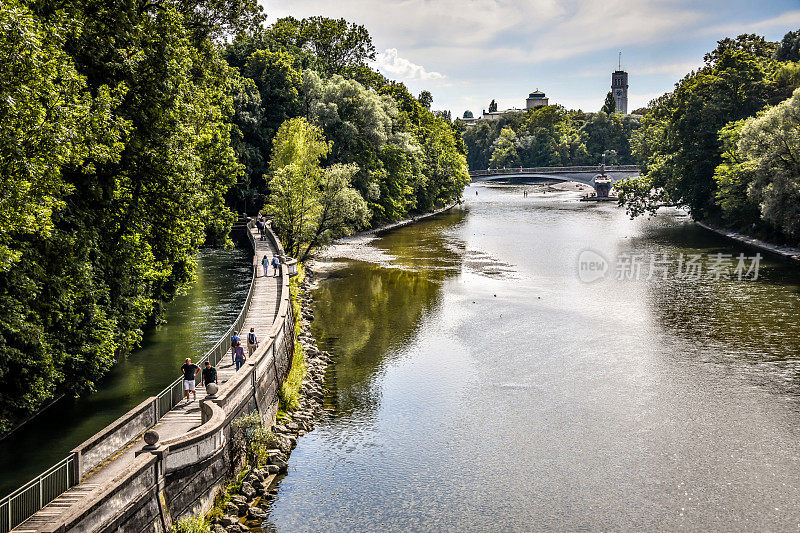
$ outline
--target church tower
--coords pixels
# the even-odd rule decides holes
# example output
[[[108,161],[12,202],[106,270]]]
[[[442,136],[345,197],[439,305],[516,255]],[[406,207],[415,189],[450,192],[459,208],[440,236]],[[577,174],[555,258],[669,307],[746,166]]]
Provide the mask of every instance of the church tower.
[[[628,73],[621,70],[621,51],[618,69],[612,73],[612,81],[611,90],[615,100],[617,113],[623,114],[627,114],[628,96],[627,98],[628,86]]]

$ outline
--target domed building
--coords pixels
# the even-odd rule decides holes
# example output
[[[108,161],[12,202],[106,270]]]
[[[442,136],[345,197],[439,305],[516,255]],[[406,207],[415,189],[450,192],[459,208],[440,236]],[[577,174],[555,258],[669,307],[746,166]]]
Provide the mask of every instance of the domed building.
[[[548,105],[548,99],[545,94],[537,89],[537,90],[529,94],[529,95],[526,99],[526,109],[530,109],[534,108],[543,107]]]

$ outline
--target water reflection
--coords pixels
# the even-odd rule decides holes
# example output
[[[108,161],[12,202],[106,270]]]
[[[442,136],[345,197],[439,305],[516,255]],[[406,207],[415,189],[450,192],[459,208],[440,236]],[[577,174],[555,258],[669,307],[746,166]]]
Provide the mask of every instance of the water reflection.
[[[269,528],[279,531],[372,530],[533,530],[732,529],[769,530],[795,528],[800,521],[800,457],[798,391],[793,381],[800,368],[798,270],[795,264],[765,257],[759,281],[603,280],[588,284],[577,276],[577,257],[588,248],[609,259],[624,254],[752,253],[693,225],[682,212],[667,211],[655,218],[631,220],[614,206],[580,204],[573,192],[522,195],[520,186],[483,186],[468,190],[465,210],[399,230],[334,259],[340,268],[315,291],[316,320],[312,326],[322,347],[339,355],[330,380],[335,386],[334,413],[301,439],[274,501],[269,504]]]
[[[402,347],[411,342],[418,329],[439,303],[442,282],[457,275],[461,269],[465,245],[455,234],[466,216],[461,210],[398,232],[394,232],[372,244],[374,261],[381,262],[387,256],[394,257],[393,268],[385,268],[373,262],[348,261],[345,268],[335,270],[315,292],[317,320],[313,328],[325,346],[336,346],[335,353],[340,363],[329,380],[331,392],[328,398],[336,404],[335,416],[346,417],[357,411],[374,411],[380,407],[379,390],[375,387],[376,377],[394,359],[402,356]]]

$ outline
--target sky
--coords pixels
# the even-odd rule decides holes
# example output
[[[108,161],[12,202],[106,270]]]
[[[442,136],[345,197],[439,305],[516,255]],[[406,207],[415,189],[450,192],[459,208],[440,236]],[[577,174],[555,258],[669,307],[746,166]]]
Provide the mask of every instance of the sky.
[[[373,66],[389,78],[404,82],[415,95],[426,88],[434,95],[433,109],[448,109],[457,117],[469,109],[477,115],[495,98],[500,108],[524,108],[526,96],[536,89],[544,91],[551,102],[570,109],[599,110],[611,85],[611,72],[617,68],[618,52],[622,52],[622,69],[629,73],[629,112],[672,89],[675,82],[702,63],[703,54],[715,48],[718,39],[743,33],[757,33],[771,40],[780,40],[786,32],[800,28],[800,0],[751,1],[739,0],[533,0],[519,1],[497,0],[260,0],[271,23],[283,16],[305,17],[317,15],[340,18],[366,26],[378,53]]]

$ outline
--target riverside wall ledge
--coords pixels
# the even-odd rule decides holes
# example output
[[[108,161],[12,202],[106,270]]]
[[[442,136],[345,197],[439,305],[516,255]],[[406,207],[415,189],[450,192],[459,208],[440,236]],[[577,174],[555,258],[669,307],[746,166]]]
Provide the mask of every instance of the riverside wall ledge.
[[[340,239],[338,241],[343,241],[365,235],[379,235],[420,221],[448,211],[461,203],[457,202],[450,205],[425,213],[381,226],[361,232],[351,236]]]
[[[741,243],[753,248],[784,257],[796,261],[800,261],[800,248],[777,245],[736,232],[716,227],[699,221],[694,222],[705,229]]]
[[[289,268],[282,268],[279,278],[259,277],[262,284],[275,283],[275,296],[254,294],[241,328],[256,324],[257,331],[262,331],[260,345],[245,366],[221,385],[215,396],[199,400],[201,422],[198,427],[157,444],[154,449],[141,448],[141,441],[123,444],[129,462],[99,488],[95,487],[87,497],[79,498],[82,484],[71,489],[73,500],[68,509],[50,520],[39,521],[37,527],[20,526],[20,530],[56,532],[168,531],[174,519],[209,510],[217,489],[224,485],[227,475],[236,468],[230,453],[231,423],[239,414],[258,412],[265,422],[271,422],[277,409],[277,392],[291,365],[294,343],[294,320],[289,292]],[[146,400],[99,433],[76,448],[85,458],[82,472],[90,472],[90,466],[103,462],[114,448],[119,454],[119,446],[127,436],[141,429],[151,415],[155,416],[158,405],[151,399]],[[264,252],[283,256],[283,248],[272,232],[268,232],[268,241],[255,241],[253,264],[257,267],[257,257]],[[47,506],[36,515],[46,513]]]

